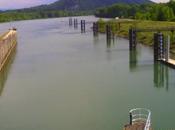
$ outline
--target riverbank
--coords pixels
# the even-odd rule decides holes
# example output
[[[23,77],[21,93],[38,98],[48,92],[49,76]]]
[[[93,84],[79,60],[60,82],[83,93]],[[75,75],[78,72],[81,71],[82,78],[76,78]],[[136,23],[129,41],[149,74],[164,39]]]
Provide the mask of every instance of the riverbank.
[[[112,28],[112,30],[114,34],[121,37],[128,38],[128,31],[130,27],[141,28],[157,28],[175,26],[175,22],[157,21],[139,20],[124,19],[116,20],[105,21],[101,19],[98,22],[99,28],[99,32],[104,33],[105,31],[105,26],[108,24],[110,24]],[[153,36],[154,32],[141,32],[137,34],[137,39],[138,43],[140,43],[148,46],[152,46],[153,44]],[[175,32],[171,31],[164,31],[163,34],[168,35],[170,35],[171,39],[171,52],[175,54]]]
[[[8,11],[0,12],[0,23],[6,22],[17,21],[26,20],[43,19],[53,18],[66,17],[78,16],[82,16],[92,14],[89,12],[82,11],[78,12],[74,11],[75,12],[65,11],[50,10],[46,11],[45,10],[43,11],[36,11],[28,10],[30,11],[23,10],[25,11]]]

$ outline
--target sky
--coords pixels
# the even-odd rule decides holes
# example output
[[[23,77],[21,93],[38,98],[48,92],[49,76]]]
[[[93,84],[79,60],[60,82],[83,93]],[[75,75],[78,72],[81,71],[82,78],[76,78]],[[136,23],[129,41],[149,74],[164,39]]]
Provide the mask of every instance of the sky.
[[[57,1],[58,0],[0,0],[0,9],[14,9],[25,8],[34,6],[38,5],[47,4]]]
[[[168,0],[152,0],[152,1],[160,3],[161,1],[161,3],[170,1]]]
[[[47,4],[51,3],[55,1],[58,1],[56,0],[0,0],[0,9],[14,9],[25,8],[34,6],[43,4]],[[153,0],[151,1],[158,2],[167,2],[170,0]]]

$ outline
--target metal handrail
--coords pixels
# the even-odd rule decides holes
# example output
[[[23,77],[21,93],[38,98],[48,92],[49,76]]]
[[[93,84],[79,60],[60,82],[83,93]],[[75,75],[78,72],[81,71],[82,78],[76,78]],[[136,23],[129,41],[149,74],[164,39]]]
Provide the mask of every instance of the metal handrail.
[[[141,108],[137,108],[133,109],[129,111],[130,115],[130,125],[134,124],[134,123],[142,121],[146,123],[145,124],[144,130],[149,130],[151,125],[151,111],[149,109]]]

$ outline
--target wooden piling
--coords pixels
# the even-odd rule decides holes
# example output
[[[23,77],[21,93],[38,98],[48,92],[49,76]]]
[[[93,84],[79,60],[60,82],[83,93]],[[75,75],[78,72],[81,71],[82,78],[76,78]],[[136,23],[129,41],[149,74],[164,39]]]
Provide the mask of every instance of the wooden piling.
[[[107,40],[111,39],[112,37],[112,33],[111,26],[110,25],[106,25],[106,36]]]
[[[74,19],[74,27],[75,29],[78,28],[78,20],[76,19]]]
[[[98,24],[99,23],[95,22],[93,24],[93,35],[96,36],[98,35]]]
[[[86,21],[85,20],[81,20],[81,32],[84,33],[85,33],[86,27]]]
[[[72,22],[72,18],[69,18],[69,26],[72,26],[73,20]]]
[[[6,62],[10,57],[11,54],[16,46],[17,42],[17,34],[16,29],[10,29],[7,33],[0,38],[0,71],[1,71]]]

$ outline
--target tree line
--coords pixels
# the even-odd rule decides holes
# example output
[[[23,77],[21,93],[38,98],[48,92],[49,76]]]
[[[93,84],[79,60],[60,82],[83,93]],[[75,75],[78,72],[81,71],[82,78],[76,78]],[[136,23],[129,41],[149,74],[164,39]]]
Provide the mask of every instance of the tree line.
[[[85,12],[72,12],[68,11],[54,10],[14,10],[12,11],[4,11],[0,12],[0,22],[9,22],[11,21],[26,20],[36,19],[51,18],[61,17],[72,16],[84,15],[87,13]]]
[[[140,4],[142,5],[134,4],[131,5],[127,4],[115,4],[111,6],[103,8],[97,9],[95,13],[96,16],[100,17],[113,18],[117,17],[124,18],[130,18],[144,20],[164,21],[175,21],[175,1],[171,0],[170,2],[166,3],[154,4],[156,3],[150,4]]]

